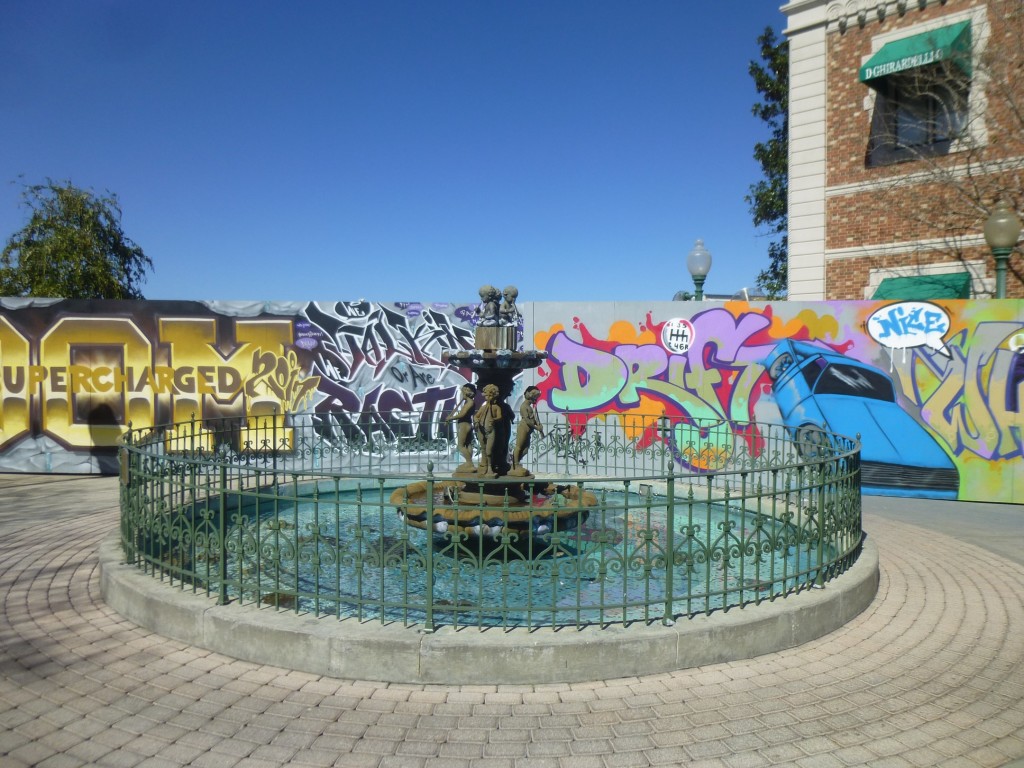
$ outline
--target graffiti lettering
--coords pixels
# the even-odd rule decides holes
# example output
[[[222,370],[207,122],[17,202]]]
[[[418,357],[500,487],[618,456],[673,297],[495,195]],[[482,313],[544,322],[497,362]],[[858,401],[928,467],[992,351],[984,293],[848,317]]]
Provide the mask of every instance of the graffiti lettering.
[[[434,383],[435,379],[433,374],[425,372],[420,372],[414,369],[410,369],[400,361],[397,365],[393,366],[390,370],[392,376],[400,382],[405,383],[410,382],[414,385],[428,385]]]
[[[732,301],[687,317],[688,324],[646,317],[609,318],[606,310],[594,310],[606,333],[591,333],[583,319],[546,312],[554,320],[529,346],[548,351],[548,360],[534,374],[547,409],[565,415],[565,428],[552,431],[548,448],[567,461],[593,466],[590,419],[602,419],[642,449],[660,448],[680,466],[712,472],[744,451],[755,454],[766,442],[749,422],[778,423],[793,431],[802,419],[829,421],[829,412],[851,416],[861,406],[881,415],[902,407],[921,428],[918,440],[936,443],[958,473],[961,498],[1019,501],[1024,451],[1024,326],[1011,304],[903,302],[748,305]],[[164,305],[123,304],[103,306],[66,303],[0,309],[0,465],[14,469],[59,466],[75,471],[92,463],[85,449],[114,445],[130,421],[136,428],[191,420],[195,449],[210,449],[229,440],[256,450],[290,445],[291,426],[311,420],[323,440],[358,447],[387,443],[399,450],[419,450],[423,444],[448,445],[454,428],[446,421],[472,371],[447,366],[445,353],[473,349],[473,307],[419,303],[383,305],[362,301],[307,305],[293,317],[239,305],[238,316],[195,304],[182,305],[180,314],[158,312]],[[898,397],[883,408],[863,401],[841,356],[866,377],[869,367],[895,386]],[[880,418],[865,435],[863,461],[879,461],[878,431],[911,467],[914,460],[906,435]],[[219,416],[233,421],[230,437],[205,431]],[[679,424],[722,425],[695,438]],[[829,379],[818,379],[815,367],[833,366]],[[843,429],[854,432],[860,424],[848,418]],[[602,431],[608,451],[614,438]]]
[[[765,371],[760,365],[751,365],[764,354],[758,345],[747,342],[764,330],[767,320],[750,314],[738,320],[724,310],[710,310],[693,319],[692,330],[687,329],[687,340],[699,339],[702,343],[688,345],[685,352],[675,353],[663,346],[666,336],[663,325],[655,338],[663,342],[646,344],[603,342],[599,344],[573,341],[562,329],[555,332],[548,339],[550,373],[541,387],[549,407],[556,411],[576,413],[638,412],[707,422],[751,422],[752,408],[757,398],[757,383]],[[672,446],[676,460],[697,469],[711,469],[720,465],[732,452],[731,443],[694,450],[690,447]],[[671,432],[653,439],[675,441]],[[751,435],[752,447],[757,444],[756,435]],[[721,430],[727,441],[731,432]]]
[[[157,394],[197,394],[223,395],[238,392],[243,376],[237,369],[225,366],[185,366],[174,368],[167,366],[147,366],[141,369],[78,365],[48,367],[33,365],[25,367],[3,366],[2,382],[5,392],[12,394],[30,393],[44,382],[53,393],[89,394],[98,393],[135,393],[151,391]]]
[[[943,342],[943,336],[948,332],[950,325],[949,315],[940,307],[926,302],[903,302],[898,304],[885,307],[876,311],[868,318],[867,327],[870,334],[880,345],[892,349],[904,349],[921,346],[926,346],[949,358],[950,353]]]
[[[114,446],[128,422],[142,428],[156,424],[157,409],[170,402],[175,421],[203,420],[207,399],[231,407],[240,415],[245,407],[238,397],[255,373],[252,341],[258,340],[263,349],[282,348],[290,340],[291,319],[234,320],[231,325],[238,347],[225,353],[218,348],[216,318],[179,318],[158,320],[159,336],[151,341],[134,321],[123,317],[60,317],[38,338],[36,362],[31,359],[32,346],[6,319],[0,316],[0,398],[0,447],[31,434],[31,413],[37,412],[42,433],[70,447]],[[276,376],[268,395],[275,398],[277,412],[311,398],[317,383],[296,377],[294,368],[275,367]],[[111,414],[110,420],[96,423],[89,414],[101,407]]]
[[[290,351],[284,356],[256,349],[253,354],[252,368],[253,374],[246,384],[246,393],[254,397],[262,386],[281,402],[288,411],[297,411],[303,403],[313,398],[320,377],[303,378],[295,351]]]
[[[876,318],[880,330],[878,335],[882,340],[895,336],[912,336],[944,333],[948,328],[948,321],[944,313],[927,311],[916,307],[908,311],[903,305],[885,310],[885,314]]]
[[[316,304],[307,306],[308,319],[323,330],[325,338],[311,368],[321,376],[313,420],[322,439],[356,445],[408,442],[422,444],[450,439],[452,427],[442,417],[455,406],[459,389],[468,378],[446,365],[441,358],[445,352],[473,348],[473,331],[455,324],[451,317],[436,309],[409,304],[403,313],[377,304],[363,303],[358,314],[345,311],[328,312]]]
[[[552,428],[538,443],[538,451],[541,456],[550,451],[560,459],[571,461],[582,469],[586,467],[589,462],[597,459],[601,454],[604,447],[600,433],[595,431],[593,440],[589,438],[584,434],[576,434],[569,428],[559,425]]]
[[[365,313],[356,317],[347,314],[334,316],[325,312],[317,305],[308,306],[306,312],[310,321],[322,329],[333,342],[333,350],[322,357],[344,378],[355,378],[368,368],[375,379],[400,358],[416,365],[443,366],[442,356],[444,352],[471,349],[473,345],[472,331],[453,324],[449,316],[432,308],[417,315],[415,326],[412,318],[383,306],[370,304],[365,306]],[[324,375],[330,376],[329,372],[321,368]]]
[[[1015,323],[990,322],[977,324],[971,332],[963,330],[947,343],[950,358],[940,358],[915,351],[914,360],[905,379],[904,391],[920,408],[923,421],[943,439],[956,455],[969,453],[988,459],[1005,459],[1022,455],[1024,448],[1024,416],[1019,407],[1024,391],[1024,366],[1018,363],[1020,356],[1005,348],[1021,326]]]
[[[218,327],[215,318],[163,318],[159,324],[161,340],[169,346],[171,363],[178,359],[187,360],[197,367],[201,365],[217,366],[226,364],[238,369],[242,382],[247,382],[256,375],[254,350],[272,350],[280,356],[292,339],[292,319],[266,318],[251,320],[236,319],[233,323],[234,343],[226,342],[217,336]],[[212,404],[217,403],[223,412],[224,406],[240,415],[252,406],[242,402],[241,394],[251,390],[244,384],[235,390],[213,392],[175,393],[171,395],[172,419],[176,422],[187,422],[193,415],[200,420]],[[284,402],[278,404],[278,410],[285,410]],[[268,396],[274,397],[274,392],[267,392]]]
[[[316,405],[312,423],[320,437],[332,443],[362,446],[370,442],[384,442],[395,445],[400,438],[414,438],[424,441],[451,439],[452,426],[441,418],[456,405],[458,386],[435,387],[413,394],[379,385],[361,397],[344,386],[334,382],[324,382],[320,390],[326,389],[332,394]]]
[[[30,433],[29,399],[10,393],[20,391],[20,382],[24,382],[24,368],[4,366],[3,387],[0,391],[0,449],[9,444]],[[12,326],[5,317],[0,317],[0,359],[6,363],[17,361],[26,367],[30,361],[30,345],[28,339]],[[14,382],[9,378],[8,371],[14,373]],[[18,390],[12,390],[12,384],[18,385]]]
[[[84,370],[101,367],[142,369],[154,365],[154,345],[134,322],[125,318],[65,317],[58,319],[39,341],[38,362],[40,371],[34,375],[30,368],[26,377],[28,388],[24,397],[41,412],[41,426],[44,433],[66,444],[76,446],[115,445],[125,423],[131,422],[145,426],[154,423],[156,406],[151,392],[112,392],[102,395],[69,385],[67,377],[46,376],[47,371],[77,367],[79,383],[85,379]],[[109,408],[112,415],[108,423],[93,425],[88,422],[92,410],[100,407]]]

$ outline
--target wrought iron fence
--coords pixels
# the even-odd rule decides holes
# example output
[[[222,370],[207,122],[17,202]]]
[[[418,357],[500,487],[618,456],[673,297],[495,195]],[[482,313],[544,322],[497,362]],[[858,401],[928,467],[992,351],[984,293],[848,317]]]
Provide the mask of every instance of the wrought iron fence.
[[[346,413],[296,419],[277,417],[194,422],[128,432],[122,444],[121,537],[126,561],[175,587],[214,596],[222,603],[258,604],[283,610],[419,626],[558,626],[663,621],[777,599],[827,582],[854,563],[861,543],[859,443],[849,437],[816,434],[814,442],[798,442],[785,427],[750,423],[706,423],[658,418],[547,414],[524,462],[534,477],[477,481],[452,473],[461,461],[452,434],[417,429],[421,415],[401,414],[358,421]]]

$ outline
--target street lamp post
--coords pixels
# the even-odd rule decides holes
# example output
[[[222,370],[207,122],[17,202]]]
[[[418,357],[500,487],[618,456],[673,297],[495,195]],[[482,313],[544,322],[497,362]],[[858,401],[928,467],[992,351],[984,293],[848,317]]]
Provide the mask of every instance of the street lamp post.
[[[687,266],[695,285],[695,299],[700,302],[703,298],[703,286],[707,275],[710,270],[712,261],[711,253],[704,247],[703,240],[697,239],[694,247],[689,253],[687,259]]]
[[[1001,199],[995,206],[984,226],[984,233],[985,239],[993,254],[995,260],[996,280],[996,298],[1006,298],[1006,274],[1009,257],[1017,243],[1021,230],[1021,222],[1005,201]]]

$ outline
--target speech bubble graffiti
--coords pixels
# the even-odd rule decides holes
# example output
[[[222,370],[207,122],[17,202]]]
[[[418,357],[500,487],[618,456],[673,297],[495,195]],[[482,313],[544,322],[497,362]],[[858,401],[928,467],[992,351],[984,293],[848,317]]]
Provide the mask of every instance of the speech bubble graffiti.
[[[944,309],[928,302],[906,301],[886,306],[877,310],[867,319],[867,330],[871,337],[881,345],[890,349],[904,349],[925,346],[948,358],[953,356],[942,339],[950,328],[950,318]]]

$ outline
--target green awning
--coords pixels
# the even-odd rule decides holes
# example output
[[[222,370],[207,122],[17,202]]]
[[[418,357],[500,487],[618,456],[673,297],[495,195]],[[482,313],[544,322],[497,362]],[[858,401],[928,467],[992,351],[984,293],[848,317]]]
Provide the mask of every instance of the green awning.
[[[875,80],[908,70],[949,60],[970,78],[971,72],[971,21],[964,21],[959,23],[915,35],[885,44],[860,70],[859,77],[861,82],[870,83]]]
[[[873,295],[872,299],[901,300],[956,299],[968,299],[971,295],[971,275],[966,272],[956,273],[884,278]]]

